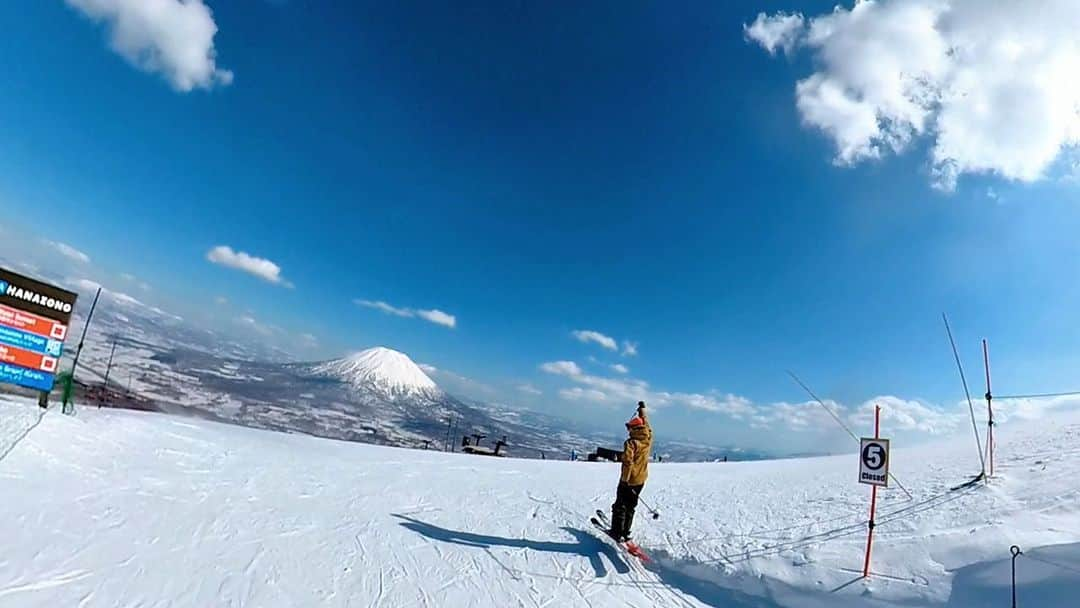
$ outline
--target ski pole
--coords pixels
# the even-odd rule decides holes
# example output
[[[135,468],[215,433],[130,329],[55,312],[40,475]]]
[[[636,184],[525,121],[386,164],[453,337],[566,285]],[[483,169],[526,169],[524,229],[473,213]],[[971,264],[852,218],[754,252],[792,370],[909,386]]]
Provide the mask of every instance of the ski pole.
[[[649,510],[653,519],[655,520],[659,518],[660,514],[656,509],[654,509],[643,500],[641,500],[639,495],[638,499],[640,503]]]

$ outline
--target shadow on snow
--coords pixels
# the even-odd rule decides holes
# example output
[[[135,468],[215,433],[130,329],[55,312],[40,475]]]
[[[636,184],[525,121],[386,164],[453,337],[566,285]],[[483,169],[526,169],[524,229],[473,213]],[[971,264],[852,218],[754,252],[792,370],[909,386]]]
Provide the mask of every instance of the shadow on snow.
[[[608,572],[600,556],[605,556],[619,574],[632,574],[631,569],[615,547],[589,532],[569,527],[560,528],[574,538],[574,542],[541,541],[519,538],[509,538],[448,529],[401,514],[391,514],[401,520],[400,525],[430,539],[485,550],[495,547],[504,547],[587,557],[597,578],[604,578]],[[717,584],[701,573],[687,573],[661,553],[661,558],[647,568],[658,580],[648,581],[636,576],[625,580],[616,579],[606,584],[644,589],[665,589],[680,597],[679,605],[688,604],[684,596],[690,596],[709,606],[732,608],[775,608],[778,604],[766,598],[749,595]],[[489,551],[489,555],[512,576],[527,574],[532,577],[566,580],[577,580],[572,577],[521,572],[508,567]]]
[[[585,531],[567,527],[560,528],[574,537],[575,542],[538,541],[520,538],[508,538],[447,529],[400,514],[391,514],[401,520],[400,525],[428,538],[444,542],[482,549],[497,547],[519,548],[542,552],[578,555],[588,558],[597,578],[606,576],[607,570],[600,558],[603,554],[619,573],[629,573],[630,569],[614,547]]]

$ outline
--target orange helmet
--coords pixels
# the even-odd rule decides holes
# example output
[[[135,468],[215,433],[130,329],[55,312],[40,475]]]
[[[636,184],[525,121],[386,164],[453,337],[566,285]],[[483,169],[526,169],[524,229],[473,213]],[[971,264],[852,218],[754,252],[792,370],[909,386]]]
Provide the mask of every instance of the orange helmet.
[[[625,424],[628,429],[639,427],[644,425],[644,422],[640,416],[634,416]]]

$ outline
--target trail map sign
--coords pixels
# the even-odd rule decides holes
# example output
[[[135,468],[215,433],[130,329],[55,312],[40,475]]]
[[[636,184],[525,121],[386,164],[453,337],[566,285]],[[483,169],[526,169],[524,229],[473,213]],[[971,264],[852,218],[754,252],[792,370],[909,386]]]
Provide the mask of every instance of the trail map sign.
[[[861,438],[860,443],[860,465],[859,482],[870,485],[888,487],[889,452],[889,440],[877,438]]]
[[[77,294],[0,268],[0,381],[46,392],[52,389]]]

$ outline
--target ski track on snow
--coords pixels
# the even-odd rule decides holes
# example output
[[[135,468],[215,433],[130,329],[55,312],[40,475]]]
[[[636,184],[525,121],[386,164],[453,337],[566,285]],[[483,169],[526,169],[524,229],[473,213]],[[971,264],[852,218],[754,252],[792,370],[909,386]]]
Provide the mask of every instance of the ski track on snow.
[[[955,573],[1004,558],[1013,542],[1026,548],[1080,542],[1080,414],[1063,415],[1053,426],[998,427],[998,476],[988,484],[949,491],[970,478],[978,463],[969,440],[894,451],[893,472],[912,490],[913,501],[892,488],[880,492],[872,579],[859,581],[869,489],[854,483],[855,456],[743,463],[653,465],[644,496],[664,514],[655,522],[642,507],[634,536],[655,561],[647,566],[616,548],[587,522],[593,510],[609,508],[619,468],[611,464],[500,459],[356,444],[137,412],[80,409],[75,418],[51,412],[0,463],[0,538],[6,539],[0,561],[0,607],[110,606],[462,606],[703,607],[949,605]],[[29,400],[1,398],[0,439],[19,434],[34,417]],[[983,603],[1004,603],[1006,596],[978,596]],[[956,597],[975,597],[966,586]]]

